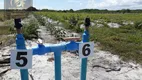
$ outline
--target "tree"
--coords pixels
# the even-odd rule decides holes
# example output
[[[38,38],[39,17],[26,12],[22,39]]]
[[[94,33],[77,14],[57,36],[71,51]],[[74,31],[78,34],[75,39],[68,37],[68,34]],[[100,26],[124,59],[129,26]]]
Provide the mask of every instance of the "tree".
[[[74,10],[72,9],[70,9],[69,12],[74,12]]]
[[[38,11],[36,8],[31,6],[32,7],[27,8],[26,11]]]

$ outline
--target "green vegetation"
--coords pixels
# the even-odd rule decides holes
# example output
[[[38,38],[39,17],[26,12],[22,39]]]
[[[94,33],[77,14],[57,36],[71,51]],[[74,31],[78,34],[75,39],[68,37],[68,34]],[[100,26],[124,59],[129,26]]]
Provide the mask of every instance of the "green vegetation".
[[[38,23],[39,22],[35,19],[30,19],[32,20],[27,21],[29,22],[23,23],[23,29],[22,27],[23,31],[23,32],[25,39],[29,39],[38,38],[38,33],[37,29],[39,28]],[[14,27],[14,20],[6,20],[5,22],[4,20],[4,25],[7,25],[2,27],[0,25],[0,35],[5,35],[12,34],[16,34],[16,29]]]
[[[140,13],[133,13],[129,14],[131,13],[123,14],[101,14],[87,13],[71,13],[67,12],[69,13],[59,12],[36,12],[36,14],[42,15],[52,19],[54,20],[58,20],[62,22],[65,22],[73,18],[74,18],[79,21],[83,21],[86,16],[87,18],[87,16],[91,18],[92,21],[100,19],[102,19],[107,22],[116,22],[129,21],[133,21],[133,22],[137,21],[141,21],[142,19],[142,14]]]
[[[36,38],[38,38],[38,33],[37,29],[39,28],[36,22],[33,21],[35,20],[31,21],[30,20],[30,24],[24,24],[23,28],[23,32],[25,39],[29,39],[30,40],[34,38],[38,39]]]
[[[124,26],[122,27],[117,29],[115,28],[109,28],[105,27],[99,28],[93,27],[90,29],[91,35],[91,40],[94,40],[96,42],[100,42],[102,45],[102,49],[110,51],[114,54],[120,55],[121,58],[125,60],[131,60],[135,61],[139,63],[142,63],[142,32],[141,30],[137,30],[131,26]]]
[[[142,10],[137,9],[137,10],[124,9],[120,10],[111,10],[103,9],[105,10],[93,9],[84,9],[80,10],[77,10],[77,12],[81,12],[92,13],[124,13],[122,14],[127,13],[142,13]]]
[[[64,27],[75,31],[78,30],[80,30],[77,32],[81,32],[83,31],[79,28],[80,24],[83,24],[84,18],[88,16],[89,17],[90,17],[92,22],[105,25],[103,26],[105,27],[99,27],[99,29],[96,25],[91,27],[90,28],[91,40],[93,40],[96,42],[100,42],[103,50],[107,50],[113,53],[114,54],[119,55],[122,59],[127,61],[130,60],[135,61],[138,63],[142,63],[142,20],[142,14],[137,13],[117,14],[102,14],[84,13],[79,13],[75,12],[71,13],[67,12],[36,12],[36,14],[45,16],[54,20],[59,21],[63,23],[64,23]],[[112,22],[120,24],[122,26],[119,28],[109,28],[107,24],[107,23]],[[128,25],[123,24],[123,22],[132,22],[135,24],[126,24]],[[95,20],[99,21],[100,22],[95,22]]]
[[[23,23],[23,28],[22,28],[22,31],[25,38],[25,39],[28,39],[30,40],[34,38],[36,38],[37,39],[38,38],[38,32],[37,29],[39,29],[38,22],[36,20],[33,19],[28,22],[28,23]],[[6,22],[9,23],[10,25],[8,25],[9,26],[9,30],[12,34],[16,34],[16,30],[14,29],[14,24],[12,23],[12,21]],[[10,23],[11,23],[11,24]]]
[[[0,37],[0,42],[1,44],[1,41],[3,46],[8,44],[9,40],[13,40],[15,38],[12,36],[5,36],[8,35],[12,32],[10,32],[10,28],[7,26],[0,26],[0,35],[1,39]],[[0,46],[1,46],[1,45],[0,44]]]
[[[136,24],[133,26],[137,29],[142,29],[142,21],[138,21],[134,23]]]
[[[0,35],[5,35],[10,34],[9,29],[7,26],[0,26]]]
[[[43,9],[39,11],[43,11],[48,12],[46,11],[51,12],[62,12],[66,13],[69,12],[73,12],[86,13],[110,13],[108,14],[113,13],[118,13],[116,14],[120,13],[122,14],[129,13],[142,13],[142,9],[131,10],[129,9],[115,10],[111,10],[103,9],[99,10],[101,9],[83,9],[74,11],[73,9],[67,10],[53,10]]]
[[[4,12],[0,12],[0,22],[3,21],[4,21]]]
[[[0,26],[0,35],[1,39],[0,37],[0,43],[2,43],[0,46],[4,46],[10,44],[8,42],[10,41],[12,43],[14,39],[14,37],[12,36],[5,36],[8,35],[12,32],[10,32],[10,28],[7,26]]]

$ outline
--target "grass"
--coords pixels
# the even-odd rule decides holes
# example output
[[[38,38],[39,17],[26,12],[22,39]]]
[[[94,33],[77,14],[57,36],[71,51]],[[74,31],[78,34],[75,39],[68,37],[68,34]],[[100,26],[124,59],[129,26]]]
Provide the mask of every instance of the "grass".
[[[0,12],[0,21],[4,21],[4,12]]]
[[[10,33],[9,30],[10,29],[6,26],[0,26],[0,35],[6,35]]]
[[[102,45],[102,49],[105,50],[111,51],[112,53],[120,56],[123,60],[128,61],[130,60],[135,61],[138,63],[142,63],[142,31],[136,29],[131,26],[124,26],[122,27],[117,29],[115,28],[109,28],[105,27],[101,28],[92,27],[90,30],[91,36],[91,40],[94,40],[96,42],[100,42]]]
[[[102,23],[100,24],[105,24],[104,27],[97,28],[96,26],[91,27],[90,32],[91,36],[91,40],[93,40],[96,42],[100,42],[103,50],[107,50],[113,53],[114,54],[119,55],[123,60],[128,61],[134,61],[142,64],[142,13],[117,14],[105,14],[81,13],[72,13],[54,12],[36,12],[36,14],[45,16],[54,20],[59,21],[63,23],[64,23],[64,27],[75,31],[82,32],[82,30],[78,29],[80,24],[82,24],[84,20],[87,16],[90,17],[92,22],[93,22],[96,20],[100,21]],[[118,23],[121,25],[123,25],[119,28],[109,28],[105,22],[109,23],[110,22]],[[133,25],[125,25],[121,24],[124,22],[132,22],[135,24]],[[76,21],[78,23],[75,25],[73,25],[69,22],[73,21],[72,22]]]
[[[83,21],[87,16],[91,18],[92,21],[100,19],[102,19],[107,22],[116,22],[119,23],[117,22],[121,23],[123,21],[133,21],[133,22],[137,21],[141,21],[142,19],[142,14],[140,13],[135,13],[121,14],[97,14],[89,13],[91,14],[87,13],[70,13],[56,12],[36,12],[36,14],[47,16],[48,18],[52,18],[53,20],[57,20],[62,22],[63,21],[69,20],[74,17],[79,21]]]
[[[11,33],[10,30],[11,29],[7,26],[0,26],[0,38],[1,36],[0,40],[0,44],[2,41],[2,44],[0,46],[3,46],[8,45],[10,40],[14,41],[12,40],[14,40],[14,36],[6,36],[9,35]]]

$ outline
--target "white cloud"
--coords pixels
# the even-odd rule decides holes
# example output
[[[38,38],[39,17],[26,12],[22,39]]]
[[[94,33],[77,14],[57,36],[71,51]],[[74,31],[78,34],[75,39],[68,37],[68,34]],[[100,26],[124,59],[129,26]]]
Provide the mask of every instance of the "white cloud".
[[[125,9],[123,8],[128,9],[141,9],[142,7],[142,0],[103,0],[100,2],[95,1],[97,0],[88,0],[88,4],[87,4],[86,8],[90,8],[101,9],[109,9],[113,10],[120,9]]]

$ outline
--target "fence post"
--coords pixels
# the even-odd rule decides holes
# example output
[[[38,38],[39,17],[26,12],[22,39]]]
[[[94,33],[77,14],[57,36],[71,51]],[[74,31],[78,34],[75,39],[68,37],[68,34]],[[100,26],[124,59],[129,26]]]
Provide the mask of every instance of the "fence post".
[[[19,19],[15,19],[15,26],[17,30],[16,41],[16,48],[20,50],[21,49],[26,49],[25,44],[25,40],[23,36],[22,31],[21,29],[22,25],[18,25],[21,23],[18,23],[22,21]],[[26,69],[20,69],[21,79],[22,80],[29,80],[28,75],[28,70]]]
[[[55,80],[61,80],[61,51],[55,51],[54,53],[55,63],[54,61],[55,65]]]
[[[87,58],[83,58],[81,61],[81,80],[86,80],[86,76],[87,68]],[[89,33],[86,29],[86,31],[84,31],[82,38],[83,38],[83,42],[89,42]]]
[[[85,21],[85,28],[83,29],[85,29],[83,34],[82,37],[82,41],[85,42],[89,42],[89,36],[90,38],[89,31],[89,27],[91,23],[90,22],[90,18],[86,18]],[[83,58],[81,61],[81,80],[86,80],[86,76],[87,68],[87,58]]]

